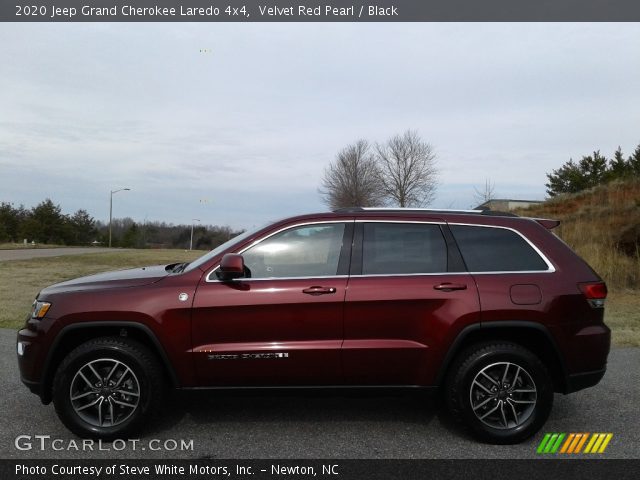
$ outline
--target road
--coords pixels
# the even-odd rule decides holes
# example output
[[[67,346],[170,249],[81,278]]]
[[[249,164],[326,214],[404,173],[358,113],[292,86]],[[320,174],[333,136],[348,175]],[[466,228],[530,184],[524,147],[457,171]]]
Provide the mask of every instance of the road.
[[[568,396],[556,395],[552,414],[542,431],[533,438],[519,445],[497,446],[478,443],[452,423],[434,399],[414,394],[330,393],[316,392],[272,393],[238,393],[202,392],[177,395],[170,400],[162,420],[148,428],[135,452],[129,445],[121,451],[98,451],[88,452],[41,450],[35,435],[49,435],[66,448],[70,439],[79,440],[69,433],[58,420],[52,405],[45,406],[20,383],[16,362],[14,330],[0,329],[0,396],[0,458],[123,458],[370,458],[537,458],[535,450],[545,432],[612,432],[614,436],[602,458],[640,458],[640,452],[640,348],[612,349],[607,375],[598,386]],[[192,451],[150,451],[147,447],[149,439],[194,441]],[[18,435],[32,436],[33,450],[20,451],[13,444]]]
[[[43,257],[52,257],[93,253],[99,253],[113,251],[114,249],[94,247],[66,247],[62,248],[46,248],[28,249],[30,248],[20,249],[0,250],[0,261],[15,260],[24,260]]]

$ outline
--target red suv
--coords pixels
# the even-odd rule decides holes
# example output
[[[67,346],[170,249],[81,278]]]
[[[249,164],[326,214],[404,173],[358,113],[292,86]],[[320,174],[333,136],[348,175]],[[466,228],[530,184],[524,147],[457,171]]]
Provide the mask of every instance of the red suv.
[[[53,401],[61,421],[77,435],[109,439],[128,436],[159,409],[165,386],[183,389],[255,387],[440,387],[452,415],[482,440],[497,443],[520,442],[540,429],[550,412],[554,392],[568,393],[597,384],[604,374],[610,345],[610,329],[602,322],[607,288],[599,276],[551,231],[558,221],[526,218],[492,211],[453,211],[353,208],[286,219],[238,236],[191,263],[156,266],[94,275],[53,285],[39,292],[24,328],[18,332],[17,349],[22,381],[46,403]]]

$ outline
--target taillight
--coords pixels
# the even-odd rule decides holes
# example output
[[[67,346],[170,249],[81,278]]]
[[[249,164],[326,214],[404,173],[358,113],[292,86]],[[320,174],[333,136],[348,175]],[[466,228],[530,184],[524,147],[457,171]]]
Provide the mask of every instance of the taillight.
[[[578,287],[585,297],[592,308],[603,308],[607,294],[607,288],[605,282],[585,282],[583,283],[578,283]]]

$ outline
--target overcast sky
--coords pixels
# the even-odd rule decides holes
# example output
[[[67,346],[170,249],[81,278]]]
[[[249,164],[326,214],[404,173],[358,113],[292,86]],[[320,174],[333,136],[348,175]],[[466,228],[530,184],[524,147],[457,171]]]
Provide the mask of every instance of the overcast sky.
[[[317,191],[323,170],[343,146],[360,138],[380,142],[411,127],[435,147],[441,179],[434,208],[468,208],[474,204],[474,189],[491,178],[498,197],[543,199],[546,172],[596,149],[610,157],[619,144],[627,156],[640,142],[640,24],[217,24],[32,24],[3,24],[0,33],[0,200],[32,207],[48,196],[68,214],[82,207],[98,220],[108,220],[110,190],[127,186],[133,190],[114,195],[114,216],[189,224],[194,217],[206,223],[245,228],[291,214],[325,210]]]

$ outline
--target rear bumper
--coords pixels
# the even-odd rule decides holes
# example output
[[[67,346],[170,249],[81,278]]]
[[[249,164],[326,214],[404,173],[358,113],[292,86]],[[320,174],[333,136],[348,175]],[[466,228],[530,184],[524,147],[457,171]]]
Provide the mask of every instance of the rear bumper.
[[[569,375],[566,381],[566,389],[565,393],[572,393],[595,385],[600,382],[606,372],[606,368],[602,368],[604,369]]]
[[[570,334],[563,348],[567,354],[565,358],[566,373],[563,393],[570,393],[594,386],[602,379],[606,371],[607,359],[610,351],[611,337],[611,331],[604,323],[599,325],[579,326],[574,325],[570,326]]]

